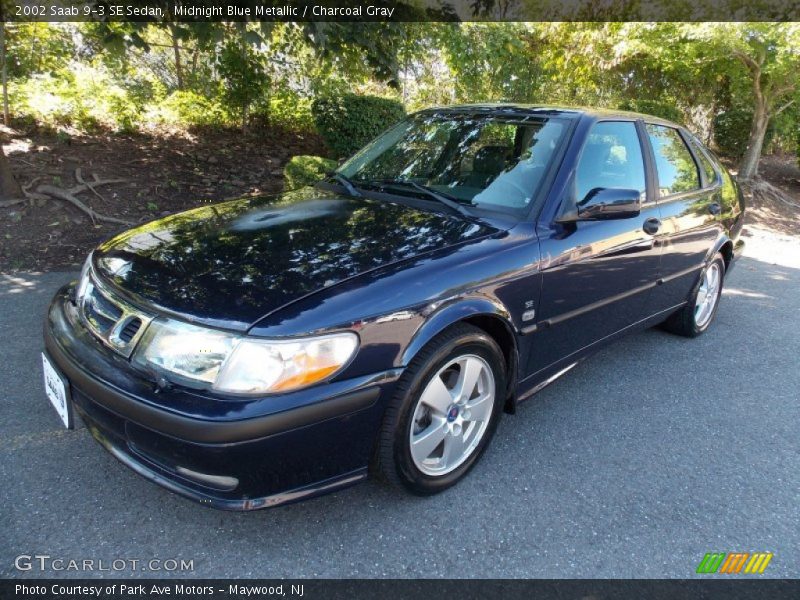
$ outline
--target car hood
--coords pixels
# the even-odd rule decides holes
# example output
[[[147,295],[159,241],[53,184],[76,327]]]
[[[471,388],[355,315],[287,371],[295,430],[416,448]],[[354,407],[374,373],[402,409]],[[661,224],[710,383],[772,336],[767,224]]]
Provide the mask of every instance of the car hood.
[[[208,325],[244,331],[262,317],[302,297],[368,271],[491,234],[498,230],[464,218],[416,209],[405,205],[344,196],[311,187],[275,196],[252,197],[194,209],[136,227],[109,240],[94,251],[94,272],[133,302]]]

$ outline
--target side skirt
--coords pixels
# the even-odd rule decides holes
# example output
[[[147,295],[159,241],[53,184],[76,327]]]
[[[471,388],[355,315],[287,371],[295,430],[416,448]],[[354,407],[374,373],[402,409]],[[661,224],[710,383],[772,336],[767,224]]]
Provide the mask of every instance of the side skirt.
[[[565,374],[583,360],[607,345],[628,334],[646,329],[659,323],[668,316],[685,305],[688,301],[684,301],[647,317],[594,342],[574,352],[560,360],[534,373],[517,384],[517,392],[516,404],[530,398]],[[528,386],[532,386],[522,392],[521,390]]]

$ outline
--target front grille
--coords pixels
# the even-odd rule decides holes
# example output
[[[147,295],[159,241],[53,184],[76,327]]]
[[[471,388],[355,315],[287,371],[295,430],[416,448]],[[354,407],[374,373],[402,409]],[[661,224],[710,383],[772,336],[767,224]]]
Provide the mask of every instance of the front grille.
[[[117,338],[126,343],[130,343],[136,335],[142,324],[141,318],[135,317],[127,321],[127,322],[120,331]]]
[[[83,296],[80,300],[80,312],[83,321],[87,327],[97,338],[123,356],[129,357],[152,317],[129,305],[92,278],[88,283]]]
[[[108,335],[115,324],[122,317],[123,313],[122,309],[114,304],[111,300],[102,295],[95,286],[90,284],[84,297],[83,308],[84,315],[94,333],[102,337]]]

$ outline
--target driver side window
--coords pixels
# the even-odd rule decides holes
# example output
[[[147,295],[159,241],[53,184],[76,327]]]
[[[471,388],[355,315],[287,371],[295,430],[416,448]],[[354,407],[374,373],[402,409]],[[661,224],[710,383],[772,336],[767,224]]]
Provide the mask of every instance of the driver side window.
[[[639,191],[643,199],[646,190],[644,162],[635,123],[619,121],[597,122],[590,132],[580,158],[576,175],[577,202],[580,204],[593,189],[602,188],[634,189]]]

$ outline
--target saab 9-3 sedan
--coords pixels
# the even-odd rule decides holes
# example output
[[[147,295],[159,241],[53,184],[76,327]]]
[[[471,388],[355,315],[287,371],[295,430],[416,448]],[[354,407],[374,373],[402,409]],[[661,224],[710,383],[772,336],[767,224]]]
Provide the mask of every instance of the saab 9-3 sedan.
[[[658,118],[622,112],[513,105],[472,105],[424,110],[396,124],[315,185],[272,196],[248,198],[205,206],[138,226],[103,243],[89,255],[78,281],[59,290],[46,317],[43,361],[47,394],[67,428],[79,417],[105,449],[141,475],[173,491],[213,507],[237,510],[262,508],[340,489],[375,473],[416,494],[438,493],[465,477],[485,450],[502,416],[597,349],[627,333],[658,325],[683,336],[699,336],[713,324],[726,275],[740,252],[744,205],[739,188],[716,157],[687,129]]]

